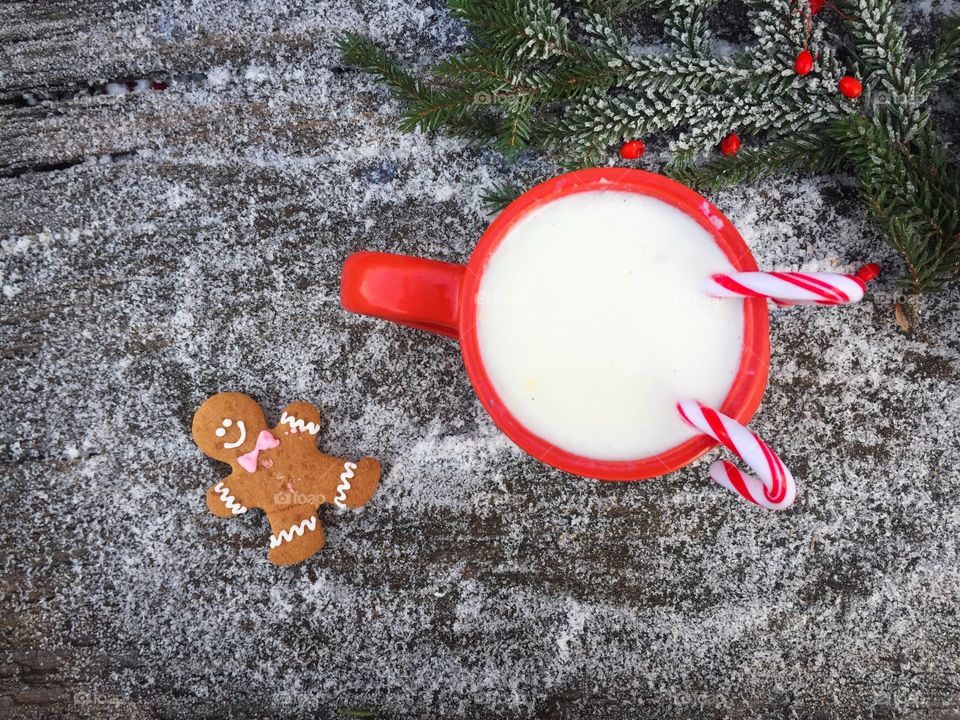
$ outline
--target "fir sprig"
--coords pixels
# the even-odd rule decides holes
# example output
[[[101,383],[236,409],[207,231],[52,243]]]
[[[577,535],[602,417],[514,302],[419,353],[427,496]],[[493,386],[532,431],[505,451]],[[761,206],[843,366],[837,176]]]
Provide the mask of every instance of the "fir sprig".
[[[670,176],[703,192],[714,192],[725,187],[775,175],[798,174],[828,174],[838,172],[844,168],[846,160],[836,143],[825,132],[806,137],[783,139],[762,147],[742,149],[736,156],[729,158],[720,158],[698,166],[675,164],[668,168]]]
[[[954,15],[946,18],[942,25],[942,32],[937,42],[932,49],[918,61],[917,85],[918,91],[926,98],[932,91],[952,78],[960,71],[960,16]]]
[[[865,118],[854,117],[834,125],[829,132],[852,164],[871,217],[904,257],[907,273],[902,283],[909,290],[919,292],[935,290],[960,275],[960,216],[956,213],[960,203],[960,169],[948,163],[946,153],[935,133],[928,127],[909,143],[891,143],[885,131]]]
[[[363,71],[376,75],[391,89],[398,98],[410,102],[418,102],[432,92],[429,87],[415,78],[403,68],[384,50],[370,39],[356,34],[348,33],[337,39],[337,47],[345,63],[359,67]]]
[[[341,38],[339,46],[345,61],[379,77],[407,107],[400,125],[404,131],[441,129],[514,156],[529,148],[548,152],[567,168],[607,162],[613,147],[632,137],[670,136],[667,173],[705,191],[773,174],[850,172],[857,178],[872,219],[904,258],[906,287],[917,292],[936,289],[960,276],[960,170],[929,124],[928,99],[960,72],[960,16],[949,16],[933,48],[913,58],[897,0],[838,0],[846,38],[827,36],[824,22],[815,22],[806,0],[745,0],[755,41],[732,55],[715,55],[708,17],[717,0],[452,0],[451,12],[464,21],[473,38],[460,53],[440,61],[428,77],[416,78],[376,44],[354,34]],[[617,27],[616,17],[641,4],[663,18],[667,52],[638,52]],[[722,136],[733,130],[750,140],[736,157],[707,159]],[[838,77],[857,73],[865,86],[863,97],[850,101],[837,92]],[[483,197],[487,206],[505,204],[519,193],[518,187],[493,186]],[[794,57],[804,47],[817,54],[813,72],[803,77],[793,71]],[[843,46],[854,51],[848,65],[841,65],[833,48]]]
[[[503,182],[505,183],[496,183],[481,192],[480,199],[483,206],[486,211],[492,213],[498,213],[523,193],[526,188],[515,183]]]

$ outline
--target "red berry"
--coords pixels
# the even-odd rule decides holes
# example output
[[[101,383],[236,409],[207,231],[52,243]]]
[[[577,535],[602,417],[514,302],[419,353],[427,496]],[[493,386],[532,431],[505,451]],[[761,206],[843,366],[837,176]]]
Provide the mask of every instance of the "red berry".
[[[879,265],[874,263],[871,263],[860,268],[855,275],[857,277],[864,282],[869,282],[876,278],[880,273],[881,269]]]
[[[645,143],[641,140],[635,139],[625,142],[620,149],[620,155],[625,159],[632,160],[640,158],[645,153]]]
[[[805,76],[809,74],[813,67],[813,56],[809,50],[803,49],[797,56],[795,62],[795,70],[798,75]]]
[[[730,133],[721,140],[720,147],[721,153],[725,156],[730,157],[735,155],[740,151],[741,143],[739,136],[735,133]]]
[[[862,92],[862,85],[860,81],[853,77],[849,76],[843,76],[838,83],[838,89],[845,97],[853,99],[859,97]]]
[[[823,8],[826,0],[809,0],[809,5],[811,13],[815,15],[819,13]]]

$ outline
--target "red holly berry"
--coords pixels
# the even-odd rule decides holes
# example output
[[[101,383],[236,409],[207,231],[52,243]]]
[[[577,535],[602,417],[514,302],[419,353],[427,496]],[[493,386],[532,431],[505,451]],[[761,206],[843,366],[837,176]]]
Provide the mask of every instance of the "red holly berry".
[[[640,158],[645,153],[645,144],[642,140],[636,139],[625,142],[620,149],[620,154],[622,158],[632,160]]]
[[[853,99],[859,97],[862,92],[862,85],[860,81],[853,77],[849,76],[843,76],[838,83],[838,89],[845,97]]]
[[[735,155],[740,151],[741,143],[739,136],[735,133],[730,133],[721,140],[720,147],[721,153],[725,156],[730,157]]]
[[[818,14],[823,8],[825,4],[825,0],[809,0],[809,5],[811,14]]]
[[[813,67],[813,56],[809,50],[803,49],[797,56],[795,62],[795,70],[798,75],[805,76],[809,74]]]
[[[855,275],[857,277],[864,282],[869,282],[879,276],[881,269],[879,265],[875,263],[871,263],[860,268]]]

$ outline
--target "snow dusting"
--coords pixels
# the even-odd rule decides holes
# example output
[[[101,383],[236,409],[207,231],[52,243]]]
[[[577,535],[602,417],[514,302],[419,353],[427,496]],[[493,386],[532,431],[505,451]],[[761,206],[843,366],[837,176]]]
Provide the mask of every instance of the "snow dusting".
[[[2,624],[0,715],[54,717],[42,700],[90,717],[359,717],[604,718],[863,717],[956,718],[960,585],[960,288],[923,300],[921,332],[905,335],[894,322],[898,258],[867,225],[854,188],[841,178],[769,181],[722,192],[709,199],[742,233],[763,269],[850,271],[869,261],[887,268],[863,303],[846,308],[771,307],[772,374],[753,428],[791,465],[800,487],[796,507],[782,514],[753,509],[706,479],[717,452],[668,477],[641,483],[602,483],[556,472],[519,452],[491,423],[474,397],[455,342],[342,311],[338,272],[348,253],[367,248],[463,263],[488,222],[478,196],[495,181],[533,182],[557,171],[546,159],[526,158],[516,165],[447,137],[396,132],[400,107],[369,77],[341,67],[331,42],[341,28],[373,34],[411,62],[424,63],[463,42],[462,30],[436,2],[251,2],[200,0],[81,18],[50,41],[52,18],[40,15],[19,21],[39,38],[33,51],[16,50],[0,84],[40,98],[45,81],[64,89],[89,81],[107,92],[5,106],[0,166],[32,170],[0,177],[0,367],[5,401],[0,407]],[[226,521],[207,513],[203,495],[226,471],[200,454],[190,438],[191,415],[206,397],[224,389],[250,393],[274,424],[286,403],[301,398],[321,408],[320,448],[341,457],[377,456],[386,469],[378,493],[362,511],[321,510],[328,547],[303,565],[278,569],[266,560],[270,530],[258,510]],[[136,84],[160,70],[168,80],[161,91]],[[916,5],[923,18],[950,4],[938,0]]]

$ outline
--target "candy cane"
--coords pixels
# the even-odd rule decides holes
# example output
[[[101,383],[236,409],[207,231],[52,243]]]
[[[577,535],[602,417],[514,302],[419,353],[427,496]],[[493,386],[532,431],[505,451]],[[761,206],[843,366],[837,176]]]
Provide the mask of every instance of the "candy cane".
[[[753,433],[732,418],[697,402],[688,400],[676,405],[680,416],[690,425],[724,445],[759,475],[761,479],[742,472],[731,462],[719,461],[712,464],[708,471],[711,478],[724,487],[739,494],[749,501],[765,508],[774,510],[785,509],[794,503],[796,488],[792,474],[772,450]]]
[[[856,302],[863,298],[866,290],[866,283],[876,278],[880,271],[879,265],[870,264],[863,267],[854,275],[825,273],[773,272],[746,272],[727,274],[715,274],[708,280],[707,293],[716,297],[745,297],[768,298],[781,305],[810,304],[832,305]]]

